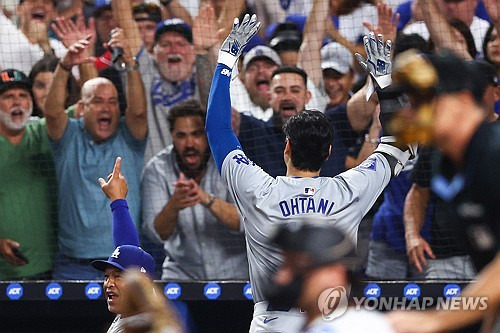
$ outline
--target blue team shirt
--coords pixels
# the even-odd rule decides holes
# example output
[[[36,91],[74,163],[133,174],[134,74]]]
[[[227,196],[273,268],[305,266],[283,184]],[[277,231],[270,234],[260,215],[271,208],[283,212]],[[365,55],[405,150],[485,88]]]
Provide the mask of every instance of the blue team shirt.
[[[137,140],[133,137],[125,123],[124,117],[121,119],[116,132],[107,140],[98,145],[84,128],[83,119],[75,119],[69,118],[65,132],[59,141],[51,141],[51,145],[59,186],[58,202],[59,206],[59,249],[65,255],[76,258],[107,258],[114,250],[111,225],[112,216],[108,206],[109,202],[102,192],[98,182],[99,177],[106,178],[113,168],[117,155],[122,157],[122,172],[127,181],[129,189],[127,198],[133,220],[137,222],[140,216],[140,175],[142,168],[146,140]]]
[[[374,217],[372,228],[371,239],[376,241],[383,242],[387,244],[397,251],[402,253],[406,252],[404,225],[403,222],[403,213],[406,196],[413,183],[411,179],[411,169],[400,173],[398,177],[392,179],[384,192],[383,202]],[[420,233],[426,240],[430,240],[430,232],[433,207],[432,200],[429,204],[425,221]]]

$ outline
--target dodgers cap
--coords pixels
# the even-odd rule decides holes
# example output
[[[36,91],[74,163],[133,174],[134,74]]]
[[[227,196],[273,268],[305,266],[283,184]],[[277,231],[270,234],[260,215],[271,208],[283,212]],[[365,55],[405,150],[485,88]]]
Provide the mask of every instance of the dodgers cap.
[[[171,31],[179,33],[187,39],[189,43],[193,44],[193,39],[192,28],[183,20],[179,18],[174,18],[170,19],[167,19],[159,23],[157,26],[155,34],[155,44],[162,34],[166,32]]]
[[[149,275],[151,279],[154,279],[155,273],[155,263],[152,256],[141,248],[133,245],[122,245],[117,247],[108,259],[109,260],[94,260],[91,264],[96,270],[104,271],[107,267],[112,266],[122,270],[135,267],[139,269],[140,271]]]

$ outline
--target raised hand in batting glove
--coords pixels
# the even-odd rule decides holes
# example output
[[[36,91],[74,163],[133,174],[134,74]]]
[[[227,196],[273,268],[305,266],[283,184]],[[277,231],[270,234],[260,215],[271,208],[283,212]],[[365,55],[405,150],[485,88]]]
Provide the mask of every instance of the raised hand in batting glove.
[[[240,25],[238,18],[235,18],[232,30],[226,39],[223,43],[219,52],[218,62],[223,64],[231,68],[233,68],[237,60],[241,54],[245,46],[249,41],[257,32],[261,26],[261,22],[257,22],[257,18],[255,14],[250,17],[250,15],[246,13]]]
[[[381,89],[383,89],[391,84],[391,79],[392,65],[391,58],[392,42],[388,39],[384,45],[383,34],[378,34],[376,38],[374,33],[370,31],[369,36],[363,36],[364,45],[367,56],[366,59],[357,52],[355,55],[358,61],[363,68],[370,73]]]

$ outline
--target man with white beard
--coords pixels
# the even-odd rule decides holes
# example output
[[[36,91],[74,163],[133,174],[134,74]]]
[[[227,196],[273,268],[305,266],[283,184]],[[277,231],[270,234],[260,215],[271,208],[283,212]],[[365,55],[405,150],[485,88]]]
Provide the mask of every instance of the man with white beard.
[[[0,256],[0,280],[37,279],[51,279],[52,251],[55,246],[53,229],[56,221],[55,201],[56,181],[50,148],[45,126],[45,120],[28,121],[32,113],[33,102],[29,80],[20,70],[8,69],[0,72],[0,185]]]

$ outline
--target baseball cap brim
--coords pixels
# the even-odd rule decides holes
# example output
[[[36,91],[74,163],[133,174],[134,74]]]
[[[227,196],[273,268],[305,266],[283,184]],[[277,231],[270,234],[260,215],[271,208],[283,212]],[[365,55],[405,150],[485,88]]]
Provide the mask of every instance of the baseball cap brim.
[[[1,94],[10,89],[13,89],[18,88],[26,90],[31,93],[32,87],[31,83],[30,83],[27,81],[16,81],[14,82],[10,82],[2,83],[0,87],[0,94]]]
[[[299,50],[302,42],[300,36],[297,34],[289,33],[291,34],[285,34],[279,35],[275,37],[270,41],[270,45],[273,49],[281,51],[292,50]]]
[[[346,74],[350,71],[350,67],[347,65],[332,61],[326,61],[321,64],[322,71],[323,70],[328,69],[332,69],[342,74]]]
[[[125,268],[121,265],[116,262],[112,262],[107,260],[95,260],[91,262],[92,267],[100,271],[103,271],[110,266],[112,266],[121,270],[125,270]]]

